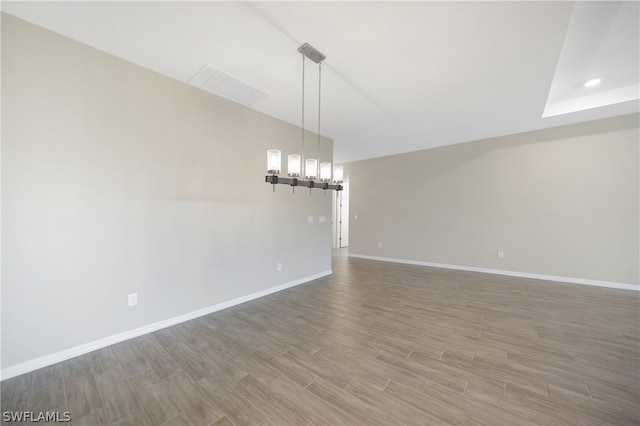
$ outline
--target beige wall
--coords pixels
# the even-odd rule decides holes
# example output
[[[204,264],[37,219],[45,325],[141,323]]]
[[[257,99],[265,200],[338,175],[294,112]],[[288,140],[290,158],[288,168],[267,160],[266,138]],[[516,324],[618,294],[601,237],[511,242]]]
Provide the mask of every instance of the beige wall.
[[[406,260],[637,285],[639,280],[639,116],[629,115],[604,120],[351,163],[346,165],[351,185],[351,220],[349,253]],[[504,259],[497,259],[497,250],[505,251]]]
[[[290,189],[280,185],[275,192],[264,181],[267,148],[281,147],[284,156],[298,148],[300,129],[3,14],[2,26],[2,368],[9,367],[93,341],[331,270],[331,222],[318,223],[318,215],[331,215],[331,198],[316,190],[311,196],[304,190],[292,195]],[[332,159],[332,141],[323,139],[322,158]],[[127,308],[127,294],[138,292],[139,306]],[[316,218],[314,225],[307,224],[307,215]],[[277,272],[275,263],[282,262],[284,270]]]

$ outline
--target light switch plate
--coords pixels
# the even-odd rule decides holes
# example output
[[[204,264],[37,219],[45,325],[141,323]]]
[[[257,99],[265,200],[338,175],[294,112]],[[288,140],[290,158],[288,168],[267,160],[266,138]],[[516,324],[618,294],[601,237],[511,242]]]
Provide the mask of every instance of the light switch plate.
[[[138,304],[138,297],[137,293],[133,293],[128,295],[128,306],[134,306]]]

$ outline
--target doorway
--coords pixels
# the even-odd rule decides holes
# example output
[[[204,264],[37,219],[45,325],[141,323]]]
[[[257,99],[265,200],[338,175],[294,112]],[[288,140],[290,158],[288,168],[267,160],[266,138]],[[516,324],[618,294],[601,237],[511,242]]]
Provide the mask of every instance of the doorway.
[[[343,190],[336,192],[336,197],[334,198],[333,221],[333,248],[343,248],[348,247],[349,235],[349,182],[342,182]]]

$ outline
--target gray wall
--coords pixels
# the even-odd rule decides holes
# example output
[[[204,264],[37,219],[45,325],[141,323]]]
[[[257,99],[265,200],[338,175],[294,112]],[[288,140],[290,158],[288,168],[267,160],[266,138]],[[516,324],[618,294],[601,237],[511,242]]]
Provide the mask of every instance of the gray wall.
[[[604,120],[351,163],[344,166],[351,183],[351,220],[349,253],[353,254],[545,275],[637,285],[639,281],[639,179],[639,116],[634,114]],[[505,251],[504,259],[497,259],[497,250]]]
[[[331,216],[331,197],[300,190],[294,195],[283,185],[274,192],[264,181],[267,148],[281,148],[284,156],[298,148],[300,129],[3,14],[2,28],[2,368],[8,367],[40,357],[327,271],[331,268],[331,222],[318,223],[318,215]],[[322,158],[332,159],[332,141],[323,139]],[[139,306],[127,307],[127,293],[138,292]],[[306,224],[310,214],[316,218],[314,225]],[[284,270],[277,272],[275,263],[282,262]]]

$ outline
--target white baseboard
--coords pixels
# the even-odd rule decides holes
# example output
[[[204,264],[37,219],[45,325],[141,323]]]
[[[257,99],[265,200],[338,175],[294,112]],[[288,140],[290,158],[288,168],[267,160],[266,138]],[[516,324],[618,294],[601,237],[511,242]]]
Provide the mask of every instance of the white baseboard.
[[[220,303],[215,305],[194,311],[182,315],[110,336],[68,349],[12,366],[0,370],[0,381],[4,380],[73,358],[111,345],[162,329],[177,324],[228,308],[277,292],[332,274],[332,269],[317,274],[309,276],[258,292]]]
[[[373,256],[349,253],[349,257],[359,258],[373,260],[432,267],[494,274],[517,277],[569,283],[603,287],[618,289],[640,291],[640,285],[603,281],[569,277],[558,276],[512,271],[466,266],[417,261],[402,259]]]

